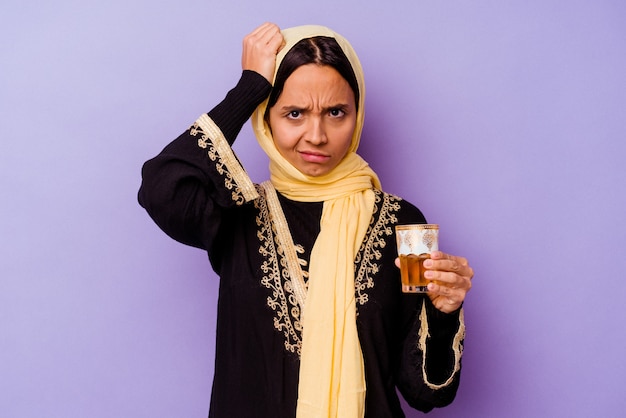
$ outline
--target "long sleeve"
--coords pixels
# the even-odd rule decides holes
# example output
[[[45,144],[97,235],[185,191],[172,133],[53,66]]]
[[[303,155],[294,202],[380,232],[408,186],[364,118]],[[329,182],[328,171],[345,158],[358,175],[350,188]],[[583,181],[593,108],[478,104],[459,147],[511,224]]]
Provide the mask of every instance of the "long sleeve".
[[[390,227],[384,257],[380,260],[381,270],[386,276],[385,282],[389,287],[384,294],[390,297],[380,305],[396,307],[384,323],[384,330],[376,330],[373,335],[378,335],[382,332],[393,335],[388,347],[389,352],[383,351],[379,339],[367,343],[368,350],[378,350],[379,368],[384,369],[384,359],[389,357],[389,373],[393,375],[394,387],[385,389],[388,393],[397,389],[411,407],[424,412],[447,405],[455,399],[460,379],[460,371],[465,329],[462,309],[449,314],[442,312],[435,308],[426,294],[404,293],[400,291],[400,271],[394,264],[397,252],[394,228]],[[388,204],[381,204],[380,217],[391,219],[392,225],[427,223],[426,219],[419,209],[408,201],[391,199]],[[373,416],[385,416],[383,410],[377,410],[378,402],[369,405]],[[368,392],[372,386],[368,380]],[[365,308],[369,309],[371,304],[366,304]],[[381,293],[378,299],[385,297]],[[375,286],[374,289],[384,290]],[[381,285],[381,279],[376,284]]]
[[[459,383],[463,345],[465,329],[462,309],[450,314],[446,314],[439,311],[434,307],[428,298],[424,296],[422,303],[417,306],[417,311],[413,313],[413,321],[403,345],[401,358],[397,375],[398,388],[407,402],[414,408],[424,411],[428,411],[435,407],[442,407],[451,403],[455,397]]]
[[[244,71],[238,83],[214,109],[199,118],[193,125],[167,146],[155,157],[145,163],[142,169],[142,181],[138,195],[138,200],[158,226],[167,234],[178,241],[191,246],[208,249],[217,233],[224,210],[255,198],[255,190],[250,180],[230,148],[240,130],[258,104],[268,96],[271,86],[263,77],[253,71]]]

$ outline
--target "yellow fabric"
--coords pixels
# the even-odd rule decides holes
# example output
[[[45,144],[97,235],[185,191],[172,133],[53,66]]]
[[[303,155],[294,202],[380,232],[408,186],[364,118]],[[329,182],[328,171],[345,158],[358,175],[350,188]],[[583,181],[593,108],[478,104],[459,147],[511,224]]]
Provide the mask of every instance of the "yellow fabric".
[[[360,96],[355,130],[348,154],[336,168],[324,176],[310,177],[302,173],[285,160],[275,148],[270,129],[264,118],[267,100],[258,107],[252,117],[253,129],[261,146],[270,158],[270,179],[276,190],[295,201],[324,201],[321,222],[321,230],[311,253],[308,287],[305,304],[302,308],[302,321],[303,331],[297,412],[297,418],[320,417],[363,417],[366,391],[363,358],[356,327],[356,307],[354,281],[354,260],[367,231],[374,206],[374,188],[380,189],[380,183],[375,173],[361,157],[356,154],[363,126],[365,89],[362,68],[354,50],[344,38],[327,28],[319,26],[300,26],[282,31],[286,44],[277,57],[277,68],[287,52],[300,40],[316,36],[327,36],[335,38],[350,61],[357,78]]]

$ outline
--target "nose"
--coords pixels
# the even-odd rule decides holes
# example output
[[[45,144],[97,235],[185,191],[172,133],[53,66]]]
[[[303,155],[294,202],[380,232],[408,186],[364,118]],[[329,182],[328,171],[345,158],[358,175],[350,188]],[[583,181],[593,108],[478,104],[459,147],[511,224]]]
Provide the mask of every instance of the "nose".
[[[310,119],[309,124],[307,131],[306,141],[314,145],[321,145],[327,143],[327,139],[326,132],[322,118],[315,117]]]

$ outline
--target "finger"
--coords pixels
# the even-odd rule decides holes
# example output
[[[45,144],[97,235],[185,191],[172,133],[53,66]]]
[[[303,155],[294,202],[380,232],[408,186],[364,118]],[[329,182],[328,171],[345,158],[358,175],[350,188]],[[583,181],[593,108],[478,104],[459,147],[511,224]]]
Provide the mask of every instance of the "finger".
[[[279,31],[278,27],[274,24],[268,22],[258,27],[250,33],[244,38],[244,43],[250,46],[259,45],[266,45],[269,41],[273,35]]]
[[[440,285],[449,287],[453,289],[461,289],[468,292],[472,285],[471,280],[471,276],[467,276],[461,275],[455,272],[446,271],[442,270],[426,270],[424,273],[424,277],[429,280],[434,282]]]
[[[284,46],[285,45],[284,38],[281,33],[279,29],[276,32],[272,34],[272,35],[268,41],[267,45],[275,54],[279,52]]]
[[[400,268],[401,264],[400,263],[400,258],[398,257],[397,256],[394,262],[396,266],[396,267]]]
[[[466,258],[445,253],[441,251],[433,251],[430,253],[431,259],[436,260],[451,260],[455,261],[461,265],[468,265],[468,262]]]
[[[424,260],[424,267],[429,270],[438,270],[454,272],[459,272],[462,267],[457,261],[451,258],[431,259],[433,258]]]
[[[454,256],[445,253],[440,251],[433,251],[431,252],[430,253],[430,258],[425,261],[425,265],[444,265],[441,263],[448,261],[452,261],[454,260]]]
[[[441,282],[430,282],[427,287],[430,294],[441,296],[455,302],[456,303],[460,303],[464,301],[466,295],[469,290],[464,288],[457,287],[453,287],[442,285]]]
[[[266,22],[254,29],[250,34],[254,37],[258,37],[260,38],[266,33],[270,30],[276,25],[270,22]]]
[[[424,277],[429,280],[437,282],[445,286],[452,287],[462,287],[463,283],[462,277],[456,274],[456,273],[439,270],[426,270],[424,273]]]
[[[451,255],[439,252],[436,253],[434,258],[431,253],[431,259],[424,260],[424,266],[426,269],[447,271],[454,272],[460,275],[469,277],[473,277],[473,271],[465,258]]]
[[[254,37],[260,44],[265,45],[272,45],[277,44],[276,49],[282,40],[282,35],[278,26],[272,23],[268,23],[261,26],[257,32]]]
[[[441,286],[435,283],[430,283],[428,286],[428,294],[431,299],[437,308],[438,309],[444,312],[452,312],[458,309],[465,299],[466,292],[459,290],[447,288],[445,286]]]
[[[446,254],[440,251],[433,251],[431,252],[430,253],[431,259],[436,260],[446,258]]]

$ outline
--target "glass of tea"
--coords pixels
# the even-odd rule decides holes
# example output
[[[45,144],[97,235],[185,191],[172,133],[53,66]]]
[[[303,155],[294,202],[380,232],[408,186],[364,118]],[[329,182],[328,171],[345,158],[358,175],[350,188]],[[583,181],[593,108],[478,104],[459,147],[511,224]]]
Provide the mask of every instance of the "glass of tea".
[[[423,293],[427,291],[428,280],[424,278],[424,271],[423,262],[430,257],[430,252],[438,250],[438,241],[439,225],[435,224],[413,224],[411,225],[398,225],[395,227],[398,252],[400,260],[402,291],[406,293]]]

